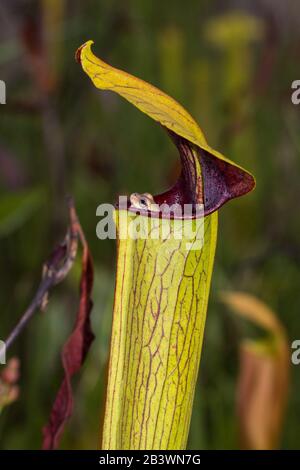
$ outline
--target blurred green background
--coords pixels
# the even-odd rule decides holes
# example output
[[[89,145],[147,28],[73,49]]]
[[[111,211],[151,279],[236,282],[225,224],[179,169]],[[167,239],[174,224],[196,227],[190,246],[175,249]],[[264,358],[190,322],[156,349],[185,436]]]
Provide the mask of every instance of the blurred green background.
[[[101,203],[115,201],[118,194],[141,192],[159,193],[173,182],[178,168],[177,152],[161,128],[117,96],[95,90],[74,59],[75,50],[88,39],[95,39],[94,52],[108,62],[156,85],[182,103],[198,121],[211,145],[253,173],[258,181],[253,193],[228,204],[220,210],[219,236],[202,358],[188,448],[236,448],[238,444],[235,410],[235,393],[238,370],[238,348],[241,338],[250,331],[249,326],[236,318],[219,302],[219,291],[223,289],[244,290],[261,298],[277,312],[291,340],[300,338],[300,286],[299,199],[300,108],[291,103],[291,82],[300,78],[300,12],[294,0],[198,0],[163,2],[144,0],[72,0],[0,0],[0,78],[7,83],[7,104],[0,107],[0,281],[0,338],[4,339],[30,301],[40,279],[42,264],[55,244],[61,240],[67,223],[65,194],[72,194],[94,258],[96,275],[92,321],[96,339],[79,379],[75,380],[75,409],[62,443],[63,448],[97,448],[114,288],[115,242],[96,239],[96,208]],[[41,430],[47,419],[62,373],[59,356],[61,347],[72,327],[77,304],[80,267],[76,265],[68,279],[53,292],[46,313],[36,315],[10,352],[21,359],[20,399],[0,415],[0,448],[40,448]],[[282,448],[300,448],[300,367],[293,366],[288,407],[282,439]]]

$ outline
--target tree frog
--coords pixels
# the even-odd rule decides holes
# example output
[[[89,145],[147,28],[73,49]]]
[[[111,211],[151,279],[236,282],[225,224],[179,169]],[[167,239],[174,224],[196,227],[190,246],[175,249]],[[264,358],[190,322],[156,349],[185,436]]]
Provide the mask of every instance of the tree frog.
[[[149,193],[141,193],[143,194],[136,193],[132,193],[130,196],[130,200],[131,206],[129,207],[141,210],[158,211],[159,211],[159,206],[155,202],[153,196]]]

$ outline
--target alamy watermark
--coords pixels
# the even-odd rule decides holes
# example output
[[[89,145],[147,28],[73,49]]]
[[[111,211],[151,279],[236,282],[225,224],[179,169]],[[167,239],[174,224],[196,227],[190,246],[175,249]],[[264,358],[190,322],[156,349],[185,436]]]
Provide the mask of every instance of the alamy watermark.
[[[152,204],[148,211],[132,205],[128,207],[128,196],[120,196],[118,203],[118,219],[119,217],[118,231],[115,223],[114,216],[116,212],[115,206],[111,204],[102,204],[97,207],[96,215],[102,218],[97,224],[96,231],[97,236],[100,240],[109,239],[131,239],[135,240],[139,239],[164,240],[170,239],[179,240],[184,240],[187,250],[198,250],[202,248],[204,243],[204,208],[203,204],[194,205],[190,204],[175,204],[169,205],[165,203],[160,205]]]
[[[2,80],[0,80],[0,104],[6,104],[6,85],[4,81]]]
[[[0,340],[0,364],[6,364],[6,346],[5,342]]]
[[[293,91],[291,96],[291,100],[294,105],[299,105],[300,103],[300,80],[294,80],[292,83],[291,88],[296,91]]]
[[[294,340],[292,343],[291,347],[294,351],[291,356],[291,361],[293,365],[299,365],[300,363],[300,340]]]

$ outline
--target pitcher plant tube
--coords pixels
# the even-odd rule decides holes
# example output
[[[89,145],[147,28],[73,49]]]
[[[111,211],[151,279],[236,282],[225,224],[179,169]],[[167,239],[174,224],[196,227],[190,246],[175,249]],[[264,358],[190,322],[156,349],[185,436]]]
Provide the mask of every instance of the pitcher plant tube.
[[[115,293],[109,364],[104,416],[100,445],[102,449],[185,449],[187,442],[196,382],[198,373],[217,235],[218,209],[229,200],[247,193],[254,188],[255,182],[251,174],[209,146],[200,128],[187,111],[169,96],[153,86],[127,73],[112,67],[94,55],[91,49],[92,41],[88,41],[77,50],[76,58],[97,88],[112,91],[120,95],[164,127],[178,149],[181,163],[181,174],[174,186],[160,194],[154,195],[153,200],[158,207],[177,205],[183,209],[186,203],[192,207],[190,215],[166,217],[164,210],[154,211],[151,206],[141,210],[132,205],[129,196],[125,208],[116,207],[114,214],[117,230],[117,259]],[[151,220],[151,237],[124,237],[129,225],[137,220],[147,226]],[[181,226],[186,223],[193,224],[193,235],[175,237]],[[169,237],[159,236],[167,223]],[[203,208],[200,216],[197,207]]]

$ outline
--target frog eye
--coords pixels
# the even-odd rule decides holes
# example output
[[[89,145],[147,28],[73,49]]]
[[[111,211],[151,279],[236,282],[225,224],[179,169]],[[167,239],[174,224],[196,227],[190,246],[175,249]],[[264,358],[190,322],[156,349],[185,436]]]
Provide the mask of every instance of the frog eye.
[[[140,198],[140,204],[145,207],[147,207],[147,200],[144,198]]]

